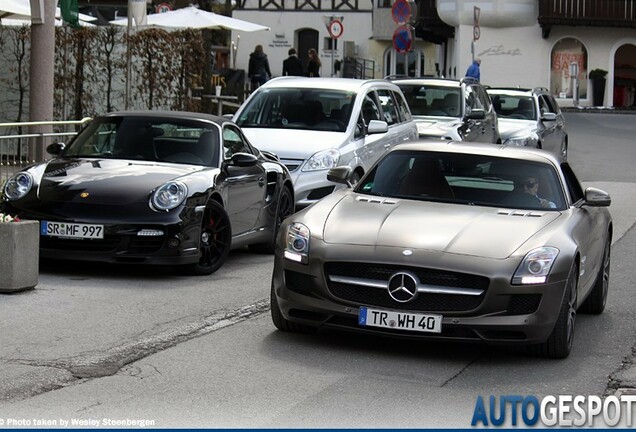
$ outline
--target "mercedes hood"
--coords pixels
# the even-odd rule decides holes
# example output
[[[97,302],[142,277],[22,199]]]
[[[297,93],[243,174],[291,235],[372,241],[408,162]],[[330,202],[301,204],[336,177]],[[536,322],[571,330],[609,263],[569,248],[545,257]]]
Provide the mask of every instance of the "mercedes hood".
[[[532,212],[533,216],[511,215],[512,211],[504,212],[497,208],[396,199],[374,199],[381,202],[370,202],[366,196],[351,193],[338,202],[333,208],[325,222],[323,236],[325,243],[331,243],[373,246],[400,247],[435,251],[495,259],[504,259],[508,257],[531,237],[560,216],[559,212]]]

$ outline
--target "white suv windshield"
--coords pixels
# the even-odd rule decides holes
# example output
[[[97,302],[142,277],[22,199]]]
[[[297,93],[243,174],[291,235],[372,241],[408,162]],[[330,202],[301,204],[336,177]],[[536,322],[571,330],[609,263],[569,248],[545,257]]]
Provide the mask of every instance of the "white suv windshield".
[[[248,103],[237,120],[237,124],[243,128],[301,129],[340,132],[344,132],[348,125],[355,96],[353,92],[325,89],[274,88],[261,90]]]

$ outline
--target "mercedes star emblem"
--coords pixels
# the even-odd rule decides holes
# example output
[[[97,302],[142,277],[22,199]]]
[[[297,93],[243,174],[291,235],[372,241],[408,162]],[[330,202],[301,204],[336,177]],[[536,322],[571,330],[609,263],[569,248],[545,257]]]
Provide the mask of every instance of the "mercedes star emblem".
[[[390,277],[388,284],[388,290],[389,294],[395,301],[403,303],[413,300],[417,294],[418,279],[415,275],[409,272],[397,272]]]

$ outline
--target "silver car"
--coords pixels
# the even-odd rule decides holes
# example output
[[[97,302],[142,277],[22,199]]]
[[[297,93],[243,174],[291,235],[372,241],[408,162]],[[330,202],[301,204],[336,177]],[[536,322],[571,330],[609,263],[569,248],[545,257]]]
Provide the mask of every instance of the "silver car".
[[[417,130],[406,101],[398,86],[383,80],[361,80],[338,78],[281,77],[271,80],[254,92],[235,114],[234,119],[251,142],[259,149],[275,153],[289,169],[294,185],[297,209],[314,203],[340,187],[328,181],[326,175],[328,170],[337,166],[349,166],[353,172],[351,181],[355,182],[364,175],[385,151],[400,143],[417,138]]]
[[[567,160],[568,146],[568,136],[564,117],[557,102],[547,89],[539,87],[534,89],[511,88],[488,88],[487,92],[491,98],[499,119],[499,131],[504,145],[530,147],[544,149],[552,152],[563,160]]]
[[[612,224],[609,195],[596,188],[583,189],[569,165],[543,150],[460,142],[423,141],[399,145],[388,153],[351,189],[338,190],[315,205],[285,219],[277,237],[271,297],[271,312],[274,325],[282,331],[311,332],[325,326],[370,333],[425,339],[529,345],[537,354],[552,358],[568,357],[573,343],[577,311],[598,314],[604,310],[608,293]],[[349,169],[338,167],[328,173],[332,181],[347,182]]]

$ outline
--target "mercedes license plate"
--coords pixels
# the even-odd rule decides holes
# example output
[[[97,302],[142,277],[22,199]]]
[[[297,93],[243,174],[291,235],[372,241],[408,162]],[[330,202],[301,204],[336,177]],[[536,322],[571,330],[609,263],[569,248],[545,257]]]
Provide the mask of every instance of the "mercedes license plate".
[[[83,239],[103,239],[104,235],[104,225],[72,223],[41,221],[41,236],[48,236]]]
[[[424,332],[441,333],[442,325],[442,315],[422,314],[372,309],[364,307],[360,307],[359,312],[359,325],[413,331]]]

